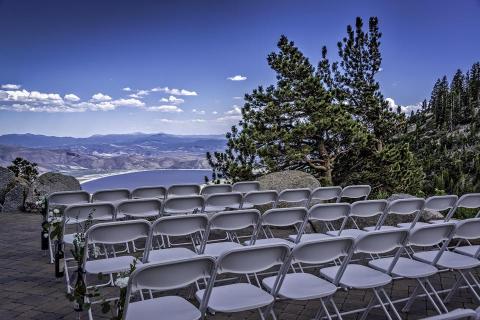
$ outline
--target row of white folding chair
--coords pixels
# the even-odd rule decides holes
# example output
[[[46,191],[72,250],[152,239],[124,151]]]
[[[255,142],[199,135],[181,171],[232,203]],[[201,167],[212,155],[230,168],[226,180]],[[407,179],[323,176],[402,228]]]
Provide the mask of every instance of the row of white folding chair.
[[[377,290],[378,286],[372,287],[372,285],[385,282],[390,283],[391,279],[374,272],[366,267],[358,265],[349,265],[344,268],[340,267],[331,267],[321,271],[324,276],[334,282],[341,269],[343,275],[337,279],[339,284],[346,287],[359,288],[373,288],[376,298],[379,299],[379,292],[384,294],[389,304],[393,307],[388,297],[382,288]],[[446,266],[439,257],[445,253],[446,245],[451,236],[449,235],[455,228],[455,224],[448,223],[443,225],[431,225],[413,229],[411,231],[408,245],[430,246],[441,242],[447,240],[441,250],[432,251],[427,256],[432,256],[433,260],[425,262],[445,268]],[[351,252],[350,257],[354,252],[373,253],[383,253],[406,244],[401,238],[409,232],[404,229],[398,229],[396,230],[387,230],[373,231],[358,238],[355,250]],[[414,279],[420,278],[425,282],[427,277],[435,273],[430,268],[425,275],[425,268],[419,268],[418,263],[413,266],[401,259],[408,259],[406,258],[400,258],[399,251],[394,258],[385,258],[388,260],[377,260],[380,262],[370,262],[372,267],[391,273],[397,276],[409,277]],[[472,219],[470,220],[461,222],[457,227],[456,237],[463,237],[476,238],[480,237],[479,230],[480,219]],[[167,217],[158,220],[173,221],[180,219],[191,219],[195,218],[199,221],[205,221],[206,216],[200,215],[195,216]],[[117,222],[122,227],[132,223],[141,223],[144,225],[143,232],[140,232],[139,237],[146,237],[147,233],[144,229],[149,223],[138,220],[137,221]],[[323,243],[339,241],[345,237],[335,237],[331,238],[316,240]],[[473,258],[469,258],[465,260],[470,259],[468,266],[471,268],[480,265],[479,261]],[[336,252],[333,261],[349,250],[339,250],[342,252]],[[419,253],[418,260],[425,260],[425,254]],[[458,269],[458,262],[456,266],[450,264],[447,268],[454,269]],[[121,242],[128,240],[124,237],[115,240]],[[310,241],[299,244],[300,247],[311,243]],[[457,262],[459,254],[451,253],[457,256],[453,260]],[[230,248],[227,252],[239,249],[237,248]],[[148,261],[148,254],[144,258],[144,262]],[[164,230],[171,230],[171,223],[168,228],[164,228]],[[102,242],[98,238],[94,238],[96,242]],[[231,216],[234,212],[224,213]],[[185,226],[185,224],[176,224],[176,226]],[[363,274],[365,277],[358,277],[358,274]],[[105,230],[102,230],[101,234],[105,235]],[[444,260],[452,260],[452,258],[447,258]],[[87,273],[90,269],[86,266]],[[385,269],[386,264],[390,267]],[[102,241],[107,241],[104,237]],[[112,239],[107,242],[112,243]],[[412,272],[417,272],[413,276]],[[264,247],[264,245],[255,247]],[[331,276],[335,273],[335,277]],[[129,239],[133,238],[131,235]],[[436,304],[430,299],[432,303]]]

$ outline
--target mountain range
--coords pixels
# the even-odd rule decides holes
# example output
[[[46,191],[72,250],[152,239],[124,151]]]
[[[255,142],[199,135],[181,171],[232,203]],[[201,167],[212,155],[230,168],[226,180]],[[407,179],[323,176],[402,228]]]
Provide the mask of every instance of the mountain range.
[[[38,164],[41,172],[48,171],[64,172],[78,176],[90,174],[129,170],[170,169],[195,169],[208,168],[208,164],[205,159],[205,152],[219,150],[225,146],[226,141],[224,137],[219,135],[189,136],[172,135],[161,133],[156,134],[134,133],[130,134],[96,135],[83,138],[50,136],[31,134],[8,134],[0,136],[0,166],[8,166],[15,157],[21,157]]]

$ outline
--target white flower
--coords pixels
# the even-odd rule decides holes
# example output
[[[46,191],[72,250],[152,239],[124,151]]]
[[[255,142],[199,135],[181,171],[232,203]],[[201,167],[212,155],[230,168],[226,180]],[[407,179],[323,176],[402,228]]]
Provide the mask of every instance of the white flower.
[[[53,216],[53,212],[51,211],[49,211],[48,214],[49,216]]]
[[[54,215],[55,214],[59,214],[60,212],[60,210],[56,208],[54,209],[53,210]]]
[[[94,258],[97,258],[100,254],[101,256],[101,251],[100,247],[96,246],[94,246],[93,250],[93,254]]]
[[[129,279],[129,277],[120,277],[115,280],[115,286],[120,287],[118,288],[123,288],[127,287]]]
[[[63,218],[61,217],[56,217],[53,219],[53,223],[61,223],[63,220]]]
[[[48,232],[47,234],[46,232],[43,236],[44,238],[48,238],[49,236]]]

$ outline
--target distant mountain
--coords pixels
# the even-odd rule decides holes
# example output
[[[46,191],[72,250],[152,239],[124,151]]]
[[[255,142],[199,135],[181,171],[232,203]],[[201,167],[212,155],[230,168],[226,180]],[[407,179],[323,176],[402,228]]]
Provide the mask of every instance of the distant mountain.
[[[226,142],[225,138],[221,136],[181,136],[165,134],[152,134],[134,133],[136,134],[96,135],[85,138],[62,137],[28,134],[9,134],[0,136],[0,165],[6,166],[17,156],[39,164],[41,171],[58,171],[70,173],[77,175],[96,173],[101,173],[119,170],[136,170],[169,168],[174,169],[190,169],[208,168],[208,164],[205,159],[205,152],[223,149]]]

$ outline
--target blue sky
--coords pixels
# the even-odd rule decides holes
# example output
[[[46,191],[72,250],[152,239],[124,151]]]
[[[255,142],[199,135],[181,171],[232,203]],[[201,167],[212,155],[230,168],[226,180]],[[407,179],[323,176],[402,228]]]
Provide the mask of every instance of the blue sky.
[[[222,134],[238,120],[243,95],[259,85],[267,85],[275,82],[275,76],[266,63],[266,55],[273,50],[282,33],[294,41],[316,66],[319,59],[322,45],[328,45],[331,59],[336,56],[336,42],[344,36],[347,24],[353,24],[357,15],[362,17],[379,16],[382,38],[383,70],[379,76],[384,95],[405,106],[411,106],[428,97],[435,79],[445,74],[451,77],[457,68],[465,70],[473,63],[480,60],[480,0],[449,1],[439,0],[318,1],[290,0],[223,1],[195,0],[190,1],[48,0],[0,0],[0,29],[2,33],[0,45],[0,134],[25,132],[53,135],[86,136],[97,134],[141,132],[164,132],[178,134]]]

